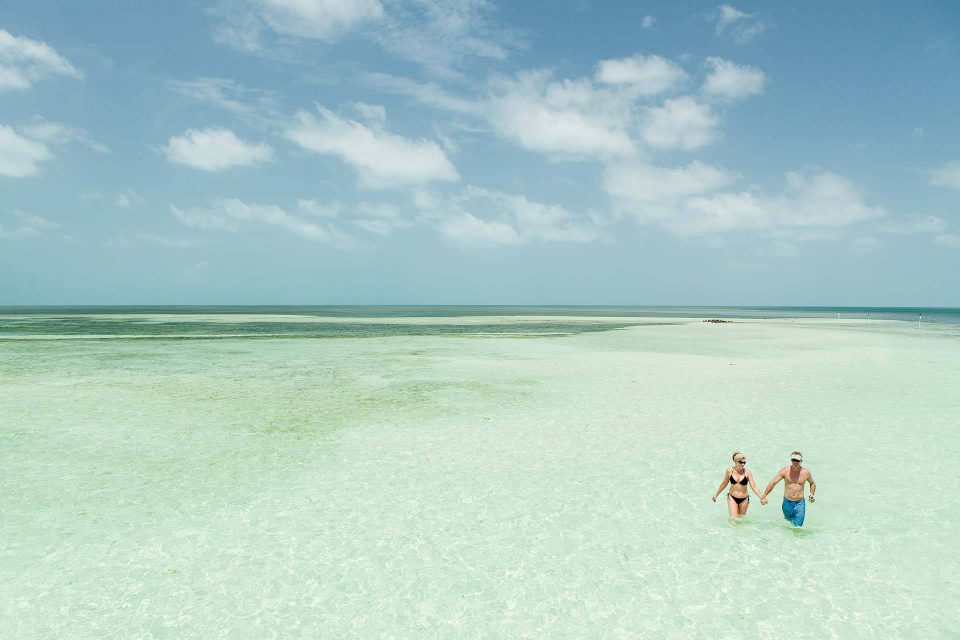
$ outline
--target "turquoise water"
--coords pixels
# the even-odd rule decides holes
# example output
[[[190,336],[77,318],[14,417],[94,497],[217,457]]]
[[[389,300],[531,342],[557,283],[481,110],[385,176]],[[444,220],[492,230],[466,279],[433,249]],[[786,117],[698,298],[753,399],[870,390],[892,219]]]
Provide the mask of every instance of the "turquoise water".
[[[173,313],[169,309],[110,317],[6,315],[0,347],[0,615],[11,638],[173,637],[476,638],[808,637],[812,638],[955,637],[960,503],[951,482],[960,435],[960,342],[955,334],[902,322],[790,318],[711,325],[692,320],[575,312],[584,321],[543,313],[387,317],[344,315],[329,324],[294,313]],[[803,451],[820,487],[802,532],[785,525],[779,514],[779,489],[768,507],[754,503],[746,519],[731,524],[723,504],[709,502],[734,448],[746,452],[759,481],[764,484],[794,447]],[[175,341],[173,336],[218,337]]]
[[[677,317],[766,318],[834,318],[839,314],[846,319],[874,319],[916,321],[922,316],[932,322],[960,324],[960,308],[930,307],[804,307],[760,306],[756,307],[718,306],[494,306],[486,305],[461,306],[287,306],[132,306],[0,307],[0,315],[64,316],[77,315],[89,316],[122,314],[137,315],[162,315],[166,314],[195,315],[219,314],[224,315],[252,314],[263,315],[288,315],[343,318],[466,317],[500,316],[511,317],[536,316]]]
[[[500,334],[566,335],[634,326],[642,320],[696,318],[754,319],[810,319],[825,318],[865,322],[880,320],[892,320],[960,330],[960,308],[784,307],[733,307],[463,306],[156,306],[92,307],[0,307],[0,339],[124,337],[131,338],[265,338],[288,337],[320,338],[371,337],[401,335]]]

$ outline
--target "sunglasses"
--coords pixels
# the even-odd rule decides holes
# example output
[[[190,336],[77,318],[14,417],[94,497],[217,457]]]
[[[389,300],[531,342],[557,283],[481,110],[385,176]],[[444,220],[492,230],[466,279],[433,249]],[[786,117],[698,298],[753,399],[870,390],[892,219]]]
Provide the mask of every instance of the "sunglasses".
[[[802,462],[802,458],[791,458],[791,461],[800,462]]]
[[[739,464],[743,464],[747,461],[746,460],[745,458],[735,461]]]

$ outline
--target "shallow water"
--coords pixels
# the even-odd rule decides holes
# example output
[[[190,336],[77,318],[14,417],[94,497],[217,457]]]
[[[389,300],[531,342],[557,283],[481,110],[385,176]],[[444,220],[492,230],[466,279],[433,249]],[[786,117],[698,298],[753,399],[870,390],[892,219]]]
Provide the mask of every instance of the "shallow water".
[[[940,638],[953,635],[959,561],[954,542],[960,511],[952,484],[960,418],[960,342],[955,335],[894,323],[749,321],[720,326],[680,320],[581,332],[572,321],[539,336],[518,320],[493,318],[458,331],[338,338],[307,337],[195,339],[126,338],[0,340],[0,614],[11,637],[253,637],[593,638],[680,637]],[[724,504],[709,501],[735,448],[746,453],[762,487],[794,448],[802,449],[818,483],[818,502],[808,506],[806,528],[795,531],[779,515],[779,488],[765,508],[754,499],[747,518],[731,524]]]

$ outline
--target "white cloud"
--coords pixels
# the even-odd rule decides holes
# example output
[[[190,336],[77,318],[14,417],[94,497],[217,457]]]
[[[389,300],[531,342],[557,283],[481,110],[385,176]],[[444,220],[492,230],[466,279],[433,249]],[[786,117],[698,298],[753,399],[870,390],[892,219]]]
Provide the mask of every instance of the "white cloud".
[[[424,66],[428,70],[441,75],[451,75],[456,67],[471,59],[505,60],[510,50],[518,45],[518,38],[513,31],[496,26],[491,18],[498,10],[492,0],[395,0],[389,4],[388,16],[382,28],[373,35],[384,49],[402,58]]]
[[[518,233],[509,223],[493,220],[483,220],[467,212],[462,212],[446,220],[440,224],[440,230],[444,237],[463,244],[496,245],[516,245],[523,243]]]
[[[654,27],[656,20],[654,16],[650,15],[646,15],[642,20],[641,24],[641,28],[646,29],[650,29]]]
[[[221,198],[215,200],[210,208],[181,209],[171,205],[171,210],[176,218],[188,226],[201,229],[226,231],[235,233],[264,226],[272,226],[280,228],[303,238],[343,247],[350,247],[354,244],[350,236],[328,225],[321,225],[289,213],[279,206],[253,203],[249,204],[234,198]]]
[[[731,37],[736,43],[745,44],[767,29],[767,25],[756,19],[754,14],[749,14],[738,10],[730,5],[725,4],[718,7],[717,12],[713,15],[717,18],[716,35]]]
[[[710,192],[727,185],[734,180],[734,176],[722,169],[697,161],[685,167],[659,167],[642,163],[608,165],[604,179],[604,188],[612,197],[640,203],[656,203]]]
[[[384,16],[384,8],[379,0],[261,0],[253,3],[259,10],[263,19],[271,28],[280,33],[296,36],[331,41],[364,22],[378,20]]]
[[[167,85],[170,90],[188,99],[224,110],[236,116],[252,126],[274,126],[281,118],[277,94],[271,91],[250,88],[230,79],[210,77],[201,77],[190,80],[168,80]]]
[[[422,193],[416,195],[415,204],[421,211],[422,219],[435,226],[445,238],[462,244],[473,245],[519,245],[533,242],[588,243],[600,238],[600,234],[593,224],[560,205],[537,202],[520,195],[467,186],[461,193],[445,199]]]
[[[943,233],[947,228],[947,221],[937,216],[927,214],[923,215],[918,214],[899,220],[892,221],[879,229],[882,233],[901,234],[910,234]]]
[[[720,122],[709,104],[701,103],[688,96],[666,100],[662,106],[650,108],[647,113],[642,132],[643,139],[652,147],[663,149],[681,149],[690,150],[704,146],[712,142],[717,136],[716,129]]]
[[[404,228],[412,226],[413,222],[403,215],[401,208],[394,204],[383,202],[360,202],[350,206],[338,201],[327,203],[321,203],[311,199],[299,199],[297,203],[297,209],[302,213],[315,217],[330,219],[339,218],[341,222],[347,222],[357,227],[374,234],[384,236],[388,235],[398,228]]]
[[[386,124],[386,111],[384,106],[380,105],[374,105],[362,102],[358,102],[353,105],[354,109],[362,119],[382,126]]]
[[[319,119],[306,111],[299,112],[294,123],[284,132],[285,136],[305,149],[321,154],[334,155],[351,165],[358,173],[363,186],[371,188],[385,188],[419,184],[434,181],[458,181],[460,176],[441,148],[434,142],[422,139],[418,140],[405,138],[387,131],[378,121],[366,124],[341,117],[318,104]]]
[[[960,161],[951,161],[936,169],[931,172],[930,184],[936,186],[960,190]]]
[[[716,140],[721,120],[712,102],[688,96],[672,98],[659,105],[651,104],[655,96],[675,89],[688,79],[687,73],[674,62],[658,56],[635,55],[630,57],[598,61],[592,77],[556,79],[550,70],[527,70],[510,77],[493,76],[481,90],[486,94],[473,99],[456,95],[433,83],[424,83],[382,74],[368,74],[366,78],[380,90],[407,96],[422,104],[482,121],[479,125],[456,123],[457,128],[468,132],[485,131],[484,124],[506,139],[556,160],[608,159],[634,155],[641,151],[641,142],[658,149],[695,149]],[[718,72],[710,85],[712,96],[743,97],[759,90],[763,82],[763,72],[712,58]]]
[[[626,90],[638,96],[650,96],[659,94],[675,88],[687,78],[686,72],[672,61],[656,55],[645,56],[639,54],[628,58],[602,60],[597,66],[596,77],[597,81],[606,84],[623,86]]]
[[[730,61],[716,57],[708,57],[705,62],[706,67],[710,70],[703,88],[705,94],[729,100],[735,100],[762,93],[766,78],[762,71],[754,67],[738,65]]]
[[[238,166],[253,166],[272,160],[273,149],[264,143],[256,144],[246,142],[236,136],[231,130],[220,128],[210,128],[203,130],[188,129],[183,136],[173,136],[163,149],[168,160],[173,163],[186,165],[206,171],[219,171]]]
[[[12,226],[8,221],[5,225],[0,219],[0,239],[15,239],[38,234],[46,230],[60,227],[59,224],[39,216],[18,211],[11,212],[14,219]]]
[[[759,229],[774,227],[844,227],[855,223],[880,217],[885,214],[883,209],[866,205],[854,184],[846,178],[827,172],[809,176],[792,172],[787,174],[786,187],[782,194],[774,195],[743,193],[722,193],[711,196],[696,197],[686,203],[686,219],[682,224],[695,231],[723,230],[741,227]]]
[[[266,53],[272,45],[264,42],[264,32],[283,38],[301,38],[332,42],[353,31],[365,23],[374,22],[383,17],[383,7],[379,0],[224,0],[212,12],[221,16],[224,21],[214,29],[214,40],[221,44],[249,53]]]
[[[419,82],[405,78],[379,73],[366,74],[366,78],[379,90],[409,97],[422,104],[438,109],[455,113],[483,117],[485,113],[485,104],[479,101],[461,98],[451,94],[435,83],[431,82]]]
[[[145,199],[133,189],[126,189],[114,195],[113,202],[116,206],[123,208],[128,208],[145,202]]]
[[[953,249],[960,249],[960,235],[952,234],[940,234],[935,236],[934,241],[942,246]]]
[[[391,234],[395,229],[408,227],[412,226],[412,222],[403,216],[401,209],[395,205],[387,203],[377,203],[361,202],[354,208],[355,218],[351,221],[354,225],[371,233],[383,236]]]
[[[0,91],[9,90],[24,90],[30,88],[34,82],[56,75],[78,78],[82,77],[79,71],[65,58],[44,42],[24,37],[15,36],[4,29],[0,29]]]
[[[297,200],[297,211],[313,216],[323,218],[335,218],[341,214],[344,210],[344,206],[341,202],[325,203],[320,203],[312,199],[301,199]]]
[[[490,99],[488,119],[501,135],[517,142],[528,149],[552,155],[582,157],[602,157],[629,154],[635,150],[628,131],[632,118],[630,103],[623,95],[612,90],[595,87],[588,79],[552,81],[547,71],[521,73],[516,79],[502,79],[496,83],[496,94]]]
[[[5,176],[18,178],[36,175],[39,170],[38,163],[53,159],[53,155],[44,143],[21,136],[11,127],[4,125],[0,125],[0,176]]]
[[[40,116],[34,116],[29,124],[18,127],[19,132],[32,139],[51,145],[62,145],[74,142],[81,143],[100,153],[110,152],[108,147],[92,139],[86,130],[61,123],[49,121]]]
[[[214,39],[222,44],[247,52],[265,54],[306,41],[332,42],[347,35],[355,35],[373,40],[387,52],[443,75],[452,75],[455,67],[471,58],[504,59],[510,48],[516,46],[516,37],[511,31],[495,27],[491,19],[497,7],[489,0],[360,0],[224,0],[214,12],[222,15],[223,21],[215,30]],[[294,54],[285,56],[292,60],[298,57]]]
[[[652,185],[645,191],[628,185],[629,173],[619,180],[607,178],[607,190],[614,198],[621,213],[634,216],[642,222],[659,224],[668,230],[683,235],[692,235],[742,230],[777,232],[780,236],[800,240],[824,238],[824,234],[856,223],[881,217],[886,214],[882,208],[867,205],[855,185],[846,178],[828,172],[812,175],[788,173],[784,190],[778,194],[748,191],[734,192],[713,192],[730,180],[730,175],[719,169],[695,163],[684,169],[648,169],[639,173],[644,184]],[[656,183],[658,177],[665,183],[658,188]]]

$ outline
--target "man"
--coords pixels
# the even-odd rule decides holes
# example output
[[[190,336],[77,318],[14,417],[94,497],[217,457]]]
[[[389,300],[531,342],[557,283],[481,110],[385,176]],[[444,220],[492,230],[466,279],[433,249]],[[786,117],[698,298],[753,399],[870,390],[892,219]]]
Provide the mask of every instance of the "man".
[[[801,466],[803,459],[802,453],[793,450],[790,457],[791,461],[790,467],[781,468],[778,473],[768,485],[760,501],[764,504],[766,497],[781,479],[785,480],[784,498],[782,506],[783,515],[785,519],[792,522],[795,527],[803,526],[805,514],[804,484],[809,481],[810,487],[810,493],[809,498],[811,503],[815,502],[816,485],[809,470]]]

